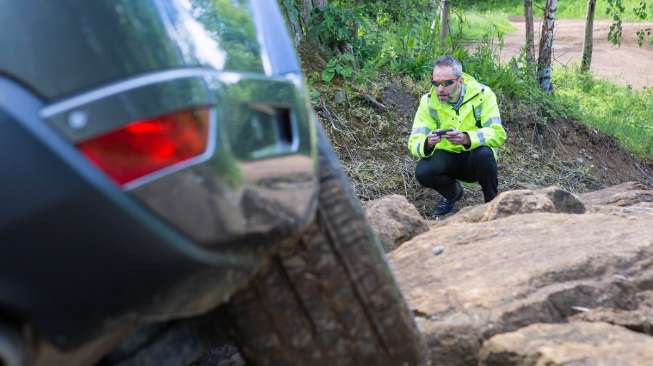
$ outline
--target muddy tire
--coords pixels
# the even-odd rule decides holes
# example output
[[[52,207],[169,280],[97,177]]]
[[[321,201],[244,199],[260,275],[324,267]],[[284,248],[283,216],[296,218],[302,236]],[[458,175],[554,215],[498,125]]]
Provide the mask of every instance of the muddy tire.
[[[331,148],[321,135],[320,142],[320,188],[317,213],[313,222],[299,239],[284,243],[278,256],[274,258],[267,269],[256,278],[248,289],[236,295],[227,307],[230,328],[241,352],[250,366],[283,365],[425,365],[424,344],[405,302],[386,262],[377,238],[366,222],[362,209],[350,190],[348,182]]]

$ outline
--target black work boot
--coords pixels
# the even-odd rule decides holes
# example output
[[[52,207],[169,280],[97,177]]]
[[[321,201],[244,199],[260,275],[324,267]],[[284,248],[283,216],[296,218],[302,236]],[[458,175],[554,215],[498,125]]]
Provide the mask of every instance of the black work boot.
[[[463,197],[464,191],[460,183],[456,181],[457,194],[453,199],[449,200],[443,196],[438,202],[432,212],[434,216],[442,216],[447,214],[451,212],[454,208],[456,203]]]

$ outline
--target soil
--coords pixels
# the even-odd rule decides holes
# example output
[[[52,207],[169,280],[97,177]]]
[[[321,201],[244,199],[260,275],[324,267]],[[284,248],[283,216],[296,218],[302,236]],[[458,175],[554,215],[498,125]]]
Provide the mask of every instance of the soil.
[[[621,46],[616,46],[609,43],[607,39],[611,21],[600,20],[594,22],[592,59],[591,70],[596,76],[615,82],[630,85],[636,89],[648,87],[653,87],[653,45],[645,41],[641,48],[637,45],[636,32],[642,28],[653,27],[653,23],[623,23],[623,38]],[[585,21],[561,19],[555,22],[553,46],[554,50],[553,56],[554,64],[563,65],[580,64],[583,47],[585,27]],[[525,25],[523,17],[510,17],[511,22],[517,31],[504,36],[504,48],[501,53],[501,60],[505,62],[511,58],[518,55],[525,42]],[[541,22],[536,22],[534,26],[535,31],[536,51],[538,47],[539,35],[541,29]]]

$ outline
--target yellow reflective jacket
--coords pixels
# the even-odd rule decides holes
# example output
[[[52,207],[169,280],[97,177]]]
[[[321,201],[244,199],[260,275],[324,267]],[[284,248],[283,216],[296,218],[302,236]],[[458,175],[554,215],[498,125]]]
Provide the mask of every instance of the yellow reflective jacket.
[[[506,141],[506,133],[502,125],[495,94],[490,88],[480,83],[469,75],[463,74],[465,89],[462,101],[456,111],[450,103],[441,103],[437,97],[437,91],[433,87],[429,94],[422,96],[418,109],[415,116],[411,133],[408,142],[408,147],[412,155],[420,159],[431,156],[438,149],[456,153],[473,150],[481,146],[487,146],[492,148],[496,159],[498,148]],[[469,148],[462,145],[452,143],[445,139],[441,140],[429,154],[425,154],[426,136],[433,130],[450,128],[456,129],[467,133],[471,142]]]

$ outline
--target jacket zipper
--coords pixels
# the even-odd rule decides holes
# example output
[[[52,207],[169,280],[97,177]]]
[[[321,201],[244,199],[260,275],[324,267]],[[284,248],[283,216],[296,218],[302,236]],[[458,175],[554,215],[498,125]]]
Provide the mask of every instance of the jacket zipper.
[[[459,116],[459,112],[465,104],[475,98],[481,94],[481,92],[478,92],[478,93],[474,95],[468,99],[464,101],[461,104],[457,110],[455,110],[457,116]]]

